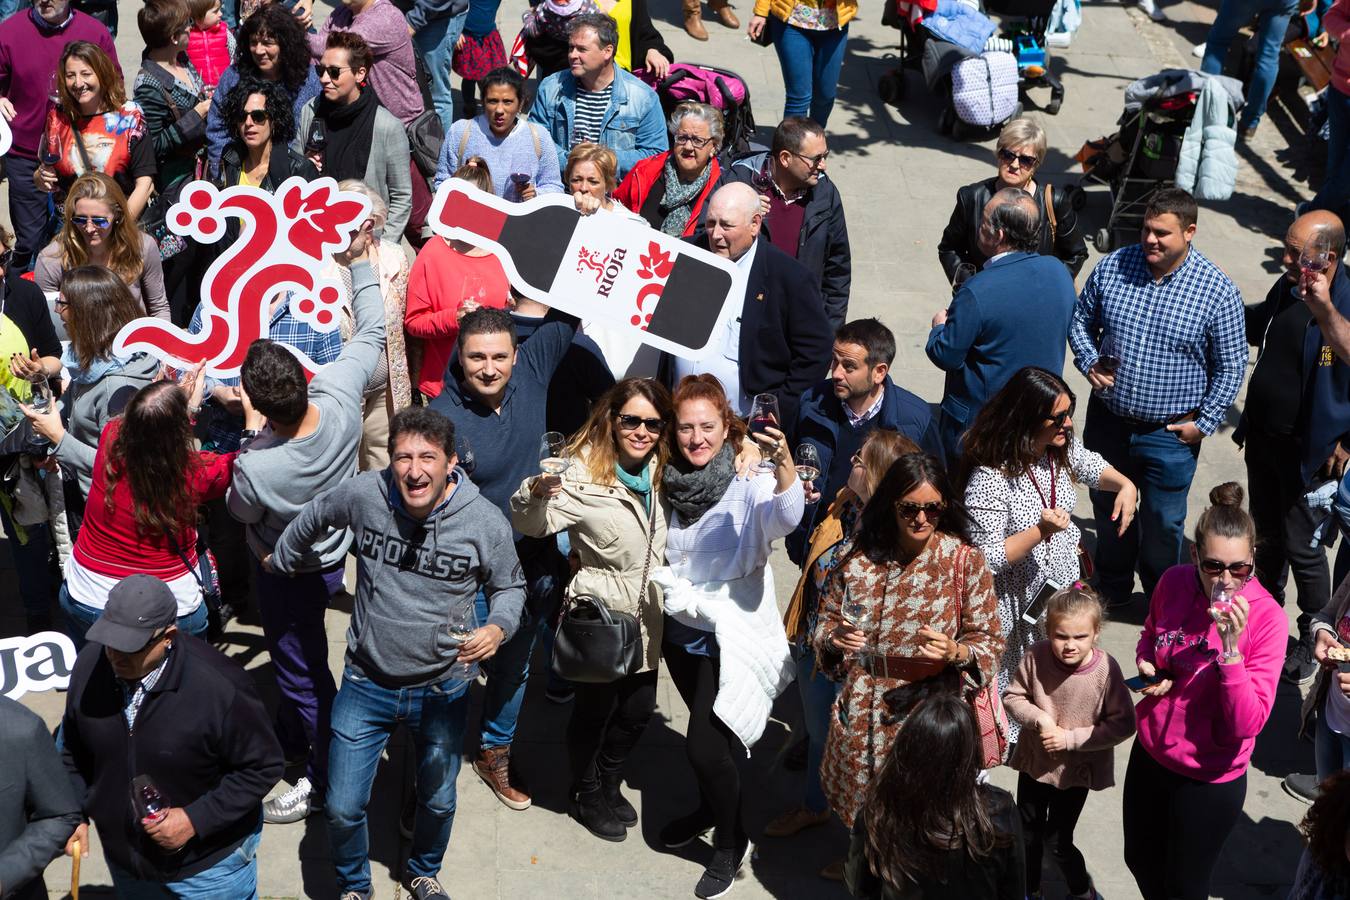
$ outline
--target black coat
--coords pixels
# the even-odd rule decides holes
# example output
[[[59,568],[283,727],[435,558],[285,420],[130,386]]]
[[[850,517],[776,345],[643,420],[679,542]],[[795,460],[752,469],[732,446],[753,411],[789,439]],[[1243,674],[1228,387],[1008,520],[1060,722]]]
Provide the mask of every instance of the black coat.
[[[796,259],[816,277],[830,329],[836,330],[846,322],[851,285],[851,253],[845,217],[840,194],[829,178],[822,174],[816,185],[807,188],[803,224],[798,237]],[[740,182],[753,186],[753,176],[764,168],[768,153],[759,153],[742,159],[725,168],[722,183]],[[767,235],[769,226],[766,220],[764,227]]]
[[[48,895],[42,877],[43,870],[63,849],[65,844],[81,821],[80,807],[51,736],[38,716],[15,701],[0,696],[0,774],[0,892],[8,900],[46,900]]]
[[[319,173],[313,163],[301,154],[288,147],[274,146],[269,159],[268,171],[260,187],[270,192],[275,191],[287,178],[297,175],[309,181],[319,178]],[[220,187],[227,187],[238,184],[242,168],[243,150],[238,141],[231,141],[222,153]]]
[[[142,71],[147,77],[136,81],[133,98],[141,107],[145,118],[147,137],[151,140],[157,165],[156,190],[162,191],[174,182],[193,173],[197,154],[205,148],[206,122],[191,103],[186,105],[173,99],[175,81],[172,75],[157,63],[147,59],[142,62]],[[181,59],[190,66],[185,55]],[[195,99],[201,100],[204,94]]]
[[[107,860],[143,879],[160,881],[179,880],[205,870],[232,852],[260,825],[262,799],[272,789],[284,770],[283,755],[268,715],[256,693],[251,677],[239,666],[199,639],[178,633],[166,668],[147,694],[129,731],[124,715],[125,697],[100,644],[91,642],[80,651],[72,674],[63,724],[64,762],[88,817],[96,825]],[[131,802],[130,785],[139,774],[148,775],[173,806],[183,808],[197,833],[178,853],[167,854],[145,835]]]
[[[980,269],[987,258],[978,246],[978,236],[984,208],[993,195],[997,178],[990,178],[958,189],[956,205],[938,246],[939,260],[950,282],[958,263],[967,262]],[[1053,239],[1045,205],[1045,186],[1039,183],[1035,197],[1040,215],[1040,243],[1037,253],[1058,257],[1068,268],[1071,276],[1076,277],[1088,257],[1085,241],[1079,230],[1077,216],[1066,191],[1051,188],[1056,221]]]

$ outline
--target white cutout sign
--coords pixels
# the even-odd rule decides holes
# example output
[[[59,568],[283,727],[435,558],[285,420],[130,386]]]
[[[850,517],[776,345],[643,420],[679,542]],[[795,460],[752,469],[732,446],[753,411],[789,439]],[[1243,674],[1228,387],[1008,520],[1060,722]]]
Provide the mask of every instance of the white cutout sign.
[[[37,692],[68,687],[77,652],[69,637],[60,632],[46,631],[29,636],[0,639],[0,693],[16,701],[27,692]]]

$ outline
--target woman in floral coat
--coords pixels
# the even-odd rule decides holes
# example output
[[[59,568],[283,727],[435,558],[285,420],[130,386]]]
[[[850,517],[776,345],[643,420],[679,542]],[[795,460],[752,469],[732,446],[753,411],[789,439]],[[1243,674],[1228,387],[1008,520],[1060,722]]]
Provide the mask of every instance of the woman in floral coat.
[[[924,697],[939,691],[969,691],[992,680],[1003,648],[992,578],[981,553],[970,545],[967,532],[969,518],[936,458],[920,454],[901,457],[882,480],[865,509],[856,539],[825,583],[814,641],[821,671],[843,683],[835,706],[821,770],[822,785],[830,805],[847,825],[851,825],[871,781],[909,710]]]

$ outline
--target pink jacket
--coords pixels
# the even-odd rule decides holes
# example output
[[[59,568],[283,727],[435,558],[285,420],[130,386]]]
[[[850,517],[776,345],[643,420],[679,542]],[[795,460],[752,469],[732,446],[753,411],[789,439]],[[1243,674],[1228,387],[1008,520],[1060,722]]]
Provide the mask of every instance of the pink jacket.
[[[1220,665],[1217,658],[1223,647],[1218,630],[1208,613],[1209,598],[1202,591],[1198,573],[1193,565],[1178,565],[1166,571],[1156,586],[1136,651],[1137,659],[1149,661],[1173,678],[1173,686],[1163,697],[1145,697],[1137,704],[1138,741],[1161,766],[1190,778],[1213,783],[1232,781],[1245,771],[1256,739],[1272,709],[1287,641],[1288,625],[1284,612],[1254,577],[1239,593],[1249,602],[1249,620],[1237,643],[1243,657],[1238,664]]]
[[[1324,16],[1322,22],[1324,30],[1340,44],[1333,65],[1332,81],[1335,88],[1343,94],[1350,95],[1350,0],[1336,0],[1332,6]]]
[[[199,30],[195,27],[190,28],[187,52],[188,57],[201,76],[204,84],[213,87],[217,85],[223,71],[231,65],[234,40],[228,28],[222,20],[211,29]]]

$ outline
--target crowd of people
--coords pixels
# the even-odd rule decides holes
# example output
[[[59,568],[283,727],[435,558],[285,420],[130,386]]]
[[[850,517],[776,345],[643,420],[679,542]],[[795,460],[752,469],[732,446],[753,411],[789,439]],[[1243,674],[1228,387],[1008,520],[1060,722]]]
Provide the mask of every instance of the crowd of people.
[[[761,0],[747,27],[777,45],[788,101],[768,147],[736,155],[718,107],[686,101],[667,109],[635,69],[663,74],[674,61],[641,0],[546,0],[526,13],[518,57],[539,68],[537,89],[507,62],[493,3],[348,0],[321,23],[307,3],[146,0],[135,18],[146,48],[129,92],[110,32],[117,18],[39,0],[0,23],[0,109],[14,136],[5,164],[12,234],[0,229],[2,384],[26,416],[5,442],[0,507],[30,633],[64,630],[78,650],[55,744],[32,713],[0,699],[0,831],[0,894],[41,897],[41,871],[58,853],[87,853],[93,823],[119,897],[257,897],[257,849],[268,831],[311,819],[325,827],[342,900],[373,896],[367,811],[387,743],[401,724],[412,737],[401,884],[417,900],[449,895],[440,870],[451,837],[471,690],[482,695],[473,771],[509,810],[531,808],[530,776],[512,754],[532,666],[547,665],[545,698],[571,707],[565,736],[568,810],[581,834],[623,842],[640,818],[624,787],[666,671],[689,712],[684,747],[698,793],[654,833],[667,849],[708,839],[695,897],[727,894],[759,840],[783,839],[837,818],[851,833],[847,854],[819,872],[865,898],[1040,898],[1047,851],[1073,898],[1101,898],[1074,833],[1089,793],[1115,785],[1114,747],[1134,738],[1122,786],[1123,859],[1146,900],[1202,900],[1246,798],[1248,763],[1281,681],[1311,685],[1302,728],[1316,740],[1316,775],[1285,783],[1312,803],[1295,897],[1326,900],[1350,893],[1345,837],[1350,788],[1350,555],[1332,578],[1325,549],[1350,518],[1350,290],[1342,210],[1329,201],[1300,211],[1285,237],[1284,273],[1254,306],[1199,248],[1197,201],[1178,187],[1151,193],[1139,238],[1091,266],[1072,198],[1039,176],[1049,141],[1035,120],[1015,118],[997,136],[994,177],[961,188],[937,252],[953,297],[934,313],[924,352],[946,379],[936,410],[892,378],[897,336],[877,318],[849,316],[852,265],[843,198],[829,176],[828,120],[854,3]],[[454,178],[513,202],[559,193],[580,211],[684,239],[734,266],[733,312],[699,360],[656,351],[631,331],[577,318],[520,295],[491,249],[434,235],[427,222],[434,189]],[[172,233],[166,213],[194,179],[274,191],[287,179],[323,176],[370,200],[370,214],[326,269],[345,288],[341,327],[317,332],[275,291],[266,330],[231,379],[114,349],[119,330],[147,314],[200,330],[199,284],[240,227],[207,246]],[[747,757],[776,709],[800,724],[786,764],[803,771],[800,799],[757,834],[746,824]],[[1187,543],[1185,519],[1200,448],[1232,415],[1252,346],[1259,350],[1234,436],[1244,451],[1249,485],[1218,484]],[[277,701],[265,705],[245,671],[212,646],[249,615],[260,623]],[[1146,610],[1133,661],[1116,661],[1098,643],[1108,610]],[[352,603],[341,676],[331,673],[325,612],[342,591]],[[780,541],[800,571],[794,585],[776,584],[769,558]],[[1091,385],[1079,434],[1068,360]],[[1282,607],[1291,568],[1300,609],[1292,636]],[[685,2],[685,29],[706,40],[699,0]],[[1000,764],[1018,771],[1015,795],[988,782]],[[423,154],[428,116],[443,126],[439,153]],[[722,24],[740,27],[728,3],[709,0]],[[1311,244],[1326,247],[1321,268],[1300,265]],[[321,367],[309,378],[293,348]],[[462,118],[449,87],[461,75]]]

